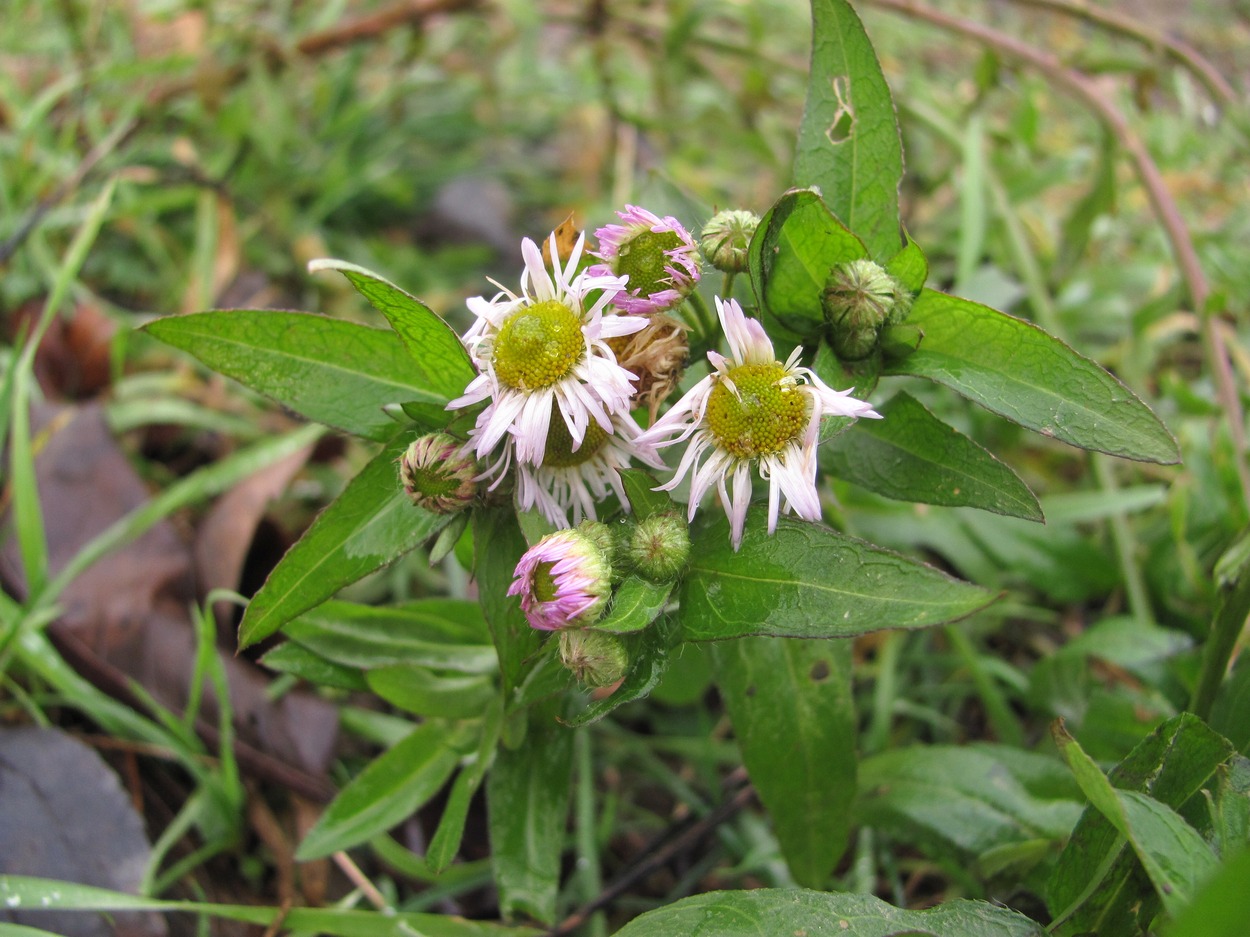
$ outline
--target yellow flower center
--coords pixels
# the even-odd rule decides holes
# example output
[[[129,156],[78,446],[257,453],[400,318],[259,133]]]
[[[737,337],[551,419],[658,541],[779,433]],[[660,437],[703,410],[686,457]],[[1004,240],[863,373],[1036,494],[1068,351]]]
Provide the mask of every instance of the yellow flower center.
[[[585,432],[582,444],[575,452],[572,448],[573,440],[563,416],[553,402],[553,407],[542,465],[554,468],[569,468],[583,464],[591,459],[606,443],[608,435],[592,417]]]
[[[665,252],[680,247],[683,242],[679,235],[670,231],[659,232],[641,231],[620,247],[616,256],[615,271],[618,275],[628,275],[627,290],[642,297],[673,287],[672,279],[665,269],[671,263]]]
[[[496,375],[505,386],[524,391],[541,389],[555,384],[569,375],[586,350],[580,317],[566,304],[557,300],[547,300],[519,309],[505,320],[494,342],[493,362]]]
[[[715,438],[719,446],[739,458],[746,459],[779,452],[786,444],[800,435],[807,423],[809,403],[805,394],[792,381],[783,381],[787,373],[781,363],[748,364],[732,368],[726,375],[737,389],[736,395],[725,380],[716,381],[710,393],[704,419],[705,425]]]
[[[544,603],[553,601],[557,595],[557,587],[552,572],[555,562],[540,562],[535,569],[532,586],[535,598]]]

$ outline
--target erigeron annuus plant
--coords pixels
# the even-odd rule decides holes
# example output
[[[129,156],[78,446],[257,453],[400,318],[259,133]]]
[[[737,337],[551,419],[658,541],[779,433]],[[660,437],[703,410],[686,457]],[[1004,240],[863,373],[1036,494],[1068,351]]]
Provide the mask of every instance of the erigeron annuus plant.
[[[928,287],[924,252],[901,231],[897,194],[902,154],[889,94],[858,20],[844,4],[816,2],[816,37],[835,30],[858,58],[818,40],[791,188],[771,204],[682,219],[632,204],[561,257],[555,237],[518,245],[519,286],[468,301],[477,320],[462,337],[425,304],[379,275],[339,260],[315,261],[313,271],[338,270],[387,319],[389,331],[303,313],[221,310],[153,322],[147,330],[313,419],[377,444],[378,452],[292,548],[251,601],[239,630],[244,647],[287,629],[309,655],[368,674],[370,668],[317,637],[366,627],[367,610],[333,599],[339,590],[412,550],[428,546],[431,558],[465,557],[476,580],[480,604],[439,598],[407,603],[389,623],[419,646],[455,646],[411,661],[411,680],[457,681],[484,703],[472,712],[433,698],[419,710],[421,733],[384,754],[334,802],[300,848],[304,859],[365,842],[419,806],[423,798],[370,799],[370,777],[420,762],[425,800],[449,781],[458,805],[486,783],[488,799],[523,802],[542,816],[490,809],[495,872],[503,915],[554,918],[567,798],[551,791],[552,778],[567,780],[571,748],[561,736],[649,693],[684,642],[717,642],[717,682],[795,881],[820,888],[845,850],[856,755],[836,741],[852,732],[849,638],[884,629],[926,628],[967,616],[996,598],[978,586],[839,532],[821,521],[830,472],[889,497],[1042,519],[1037,499],[1016,473],[904,392],[888,393],[890,377],[926,377],[1029,429],[1083,448],[1144,461],[1176,461],[1176,444],[1159,420],[1117,378],[1028,322]],[[816,733],[773,711],[770,734],[749,731],[758,714],[779,696],[838,716]],[[762,637],[786,643],[779,652],[811,665],[759,672],[739,649]],[[465,811],[448,809],[431,847],[434,868],[452,862],[464,827]],[[821,769],[783,777],[762,769],[789,737],[803,738],[802,758]],[[848,139],[828,134],[849,101],[861,110]],[[707,350],[707,365],[695,361],[679,384],[687,344]],[[530,837],[525,850],[510,848],[523,821]],[[617,687],[590,702],[585,686]],[[316,383],[339,374],[336,394]]]

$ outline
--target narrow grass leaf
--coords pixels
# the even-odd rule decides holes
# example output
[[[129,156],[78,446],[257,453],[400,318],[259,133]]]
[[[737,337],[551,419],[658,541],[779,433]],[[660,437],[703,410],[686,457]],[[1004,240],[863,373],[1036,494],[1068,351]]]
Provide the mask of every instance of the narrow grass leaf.
[[[889,365],[888,373],[920,376],[951,387],[970,399],[1020,425],[1076,446],[1140,461],[1171,463],[1180,460],[1176,441],[1155,414],[1115,376],[1034,325],[965,299],[925,289],[915,303],[907,322],[921,327],[925,335],[918,351]]]

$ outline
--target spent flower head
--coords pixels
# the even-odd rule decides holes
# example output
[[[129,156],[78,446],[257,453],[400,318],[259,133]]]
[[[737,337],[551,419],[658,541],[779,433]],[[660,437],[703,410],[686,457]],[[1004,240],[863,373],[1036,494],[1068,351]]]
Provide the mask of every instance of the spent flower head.
[[[644,315],[666,311],[676,307],[696,286],[702,274],[697,246],[692,235],[672,216],[660,217],[642,207],[627,205],[624,212],[616,212],[622,223],[605,225],[594,233],[600,249],[592,254],[605,262],[590,268],[589,273],[602,276],[611,275],[628,277],[626,287],[612,301],[626,313]]]
[[[798,366],[801,345],[783,362],[777,360],[771,341],[758,321],[746,317],[736,301],[715,300],[730,352],[728,358],[714,351],[707,352],[715,371],[692,387],[639,441],[661,447],[690,440],[672,479],[657,490],[672,490],[689,474],[690,486],[688,518],[692,520],[703,497],[715,484],[730,522],[734,550],[739,547],[751,494],[753,466],[769,484],[768,533],[774,532],[779,510],[792,510],[804,519],[819,520],[821,509],[816,484],[816,448],[822,416],[879,417],[870,405],[826,386],[809,368]]]
[[[653,422],[661,404],[679,383],[689,361],[689,345],[686,326],[662,312],[649,317],[648,327],[631,335],[613,339],[608,342],[616,354],[619,363],[638,378],[631,407],[647,407]]]
[[[521,607],[530,625],[539,631],[583,627],[594,623],[601,615],[611,593],[611,567],[601,548],[589,537],[577,529],[566,529],[547,535],[523,554],[514,571],[514,581],[506,594],[520,596]]]
[[[519,295],[503,287],[494,298],[473,297],[466,302],[477,318],[463,338],[479,374],[447,408],[458,409],[489,400],[470,434],[470,447],[479,459],[486,459],[509,434],[515,441],[515,458],[522,463],[541,465],[553,416],[566,427],[574,449],[580,446],[592,422],[611,434],[613,415],[628,410],[635,377],[618,364],[606,340],[636,332],[646,326],[645,318],[603,314],[625,284],[621,276],[577,271],[585,236],[579,237],[565,262],[548,269],[536,244],[527,238],[521,243],[525,265]],[[548,242],[552,256],[557,256],[554,233]]]
[[[451,513],[469,506],[476,493],[477,466],[471,455],[463,451],[461,442],[444,433],[431,433],[420,437],[410,444],[399,459],[400,480],[407,495],[418,506],[439,514]]]

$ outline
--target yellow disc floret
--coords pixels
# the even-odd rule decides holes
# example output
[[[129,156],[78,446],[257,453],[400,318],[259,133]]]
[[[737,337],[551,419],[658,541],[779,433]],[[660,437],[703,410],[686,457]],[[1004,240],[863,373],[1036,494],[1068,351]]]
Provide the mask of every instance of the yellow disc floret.
[[[808,419],[809,400],[779,362],[767,364],[745,364],[730,369],[725,377],[715,383],[709,394],[704,421],[719,446],[739,458],[746,459],[776,453],[803,432]]]
[[[587,462],[601,449],[608,439],[608,434],[592,419],[587,427],[581,446],[574,452],[572,448],[573,440],[563,417],[553,403],[553,407],[542,464],[549,468],[571,468]]]
[[[644,296],[673,287],[671,275],[665,270],[672,262],[665,252],[682,247],[683,241],[677,233],[669,231],[656,232],[642,231],[618,249],[615,266],[616,273],[628,276],[628,288]]]
[[[518,390],[528,391],[541,389],[557,383],[569,374],[585,352],[585,341],[580,318],[566,303],[552,299],[526,306],[511,314],[504,322],[494,341],[493,362],[496,375],[505,386]]]

